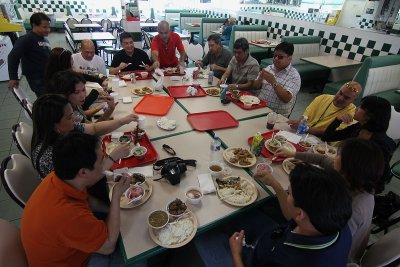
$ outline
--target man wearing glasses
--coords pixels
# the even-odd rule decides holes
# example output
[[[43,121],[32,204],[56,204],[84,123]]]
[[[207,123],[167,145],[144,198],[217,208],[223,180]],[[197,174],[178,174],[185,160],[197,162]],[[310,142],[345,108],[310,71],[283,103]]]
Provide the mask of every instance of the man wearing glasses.
[[[315,98],[306,109],[303,115],[308,116],[308,133],[318,136],[321,136],[329,125],[333,122],[336,117],[347,114],[354,115],[356,107],[353,103],[358,97],[362,89],[360,83],[353,81],[344,84],[338,92],[334,95],[329,95],[327,94],[321,95]],[[291,128],[297,129],[299,123],[300,119],[287,121]],[[339,128],[344,128],[346,123],[350,123],[350,121],[345,121]]]
[[[261,71],[256,81],[255,86],[257,88],[262,88],[259,94],[259,98],[268,102],[269,107],[276,112],[281,114],[287,118],[290,114],[292,109],[296,101],[296,96],[300,89],[301,83],[301,79],[299,73],[291,64],[294,47],[292,43],[283,42],[276,46],[273,58],[273,64],[268,66]]]

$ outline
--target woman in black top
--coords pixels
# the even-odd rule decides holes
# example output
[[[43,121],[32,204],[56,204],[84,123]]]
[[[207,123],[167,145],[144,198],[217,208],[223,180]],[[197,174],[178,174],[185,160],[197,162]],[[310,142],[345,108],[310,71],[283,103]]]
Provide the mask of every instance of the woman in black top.
[[[378,182],[377,192],[381,192],[384,188],[384,184],[390,181],[390,161],[396,146],[394,141],[386,135],[391,115],[391,105],[389,101],[380,97],[374,96],[367,96],[362,99],[360,106],[357,108],[353,118],[350,114],[339,116],[330,124],[324,133],[321,138],[324,141],[340,141],[351,137],[355,137],[373,141],[381,148],[385,159],[385,170],[382,178]],[[349,123],[354,120],[359,121],[341,130],[337,129],[342,122]]]

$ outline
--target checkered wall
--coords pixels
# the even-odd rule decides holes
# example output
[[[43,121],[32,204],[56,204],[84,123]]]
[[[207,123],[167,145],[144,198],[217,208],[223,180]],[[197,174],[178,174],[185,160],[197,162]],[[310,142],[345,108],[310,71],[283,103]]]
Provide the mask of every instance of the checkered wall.
[[[239,8],[243,11],[259,10],[263,12],[263,13],[274,12],[281,12],[285,13],[285,17],[287,18],[299,20],[308,21],[312,21],[316,18],[316,14],[310,13],[300,12],[281,8],[269,7],[270,6],[265,7],[261,6],[246,6]]]
[[[373,20],[362,18],[360,22],[359,21],[359,26],[361,29],[366,28],[373,28],[373,27],[375,23],[375,21]]]
[[[31,13],[38,9],[41,10],[48,11],[52,11],[55,13],[61,13],[65,12],[65,5],[69,5],[71,7],[71,11],[78,13],[86,13],[87,7],[84,1],[76,1],[54,0],[18,0],[18,2],[22,7],[25,11]]]

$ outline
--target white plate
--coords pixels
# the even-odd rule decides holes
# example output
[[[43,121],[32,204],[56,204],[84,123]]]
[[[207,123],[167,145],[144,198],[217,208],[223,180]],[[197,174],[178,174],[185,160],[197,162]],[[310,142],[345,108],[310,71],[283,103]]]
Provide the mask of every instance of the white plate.
[[[218,184],[216,185],[217,189],[217,193],[220,199],[225,202],[233,206],[236,206],[241,207],[246,206],[252,203],[256,200],[258,195],[258,191],[256,187],[253,182],[246,178],[240,177],[241,182],[241,189],[244,191],[236,190],[236,191],[232,188],[227,188],[226,190],[228,194],[229,195],[223,195],[222,192],[223,188],[219,188]],[[232,199],[235,194],[230,194],[229,190],[230,191],[234,191],[240,194],[244,194],[248,196],[249,197],[248,201],[241,203],[237,201],[236,202]],[[222,179],[226,179],[232,177],[239,177],[237,176],[227,176],[229,177],[221,178]]]
[[[250,95],[243,95],[241,96],[240,96],[239,100],[243,103],[249,103],[253,105],[256,105],[260,103],[260,99],[258,97]]]
[[[157,126],[162,129],[164,130],[171,131],[175,129],[176,128],[176,124],[175,122],[174,126],[168,127],[165,126],[160,123],[160,119],[156,121]]]
[[[289,175],[291,171],[294,167],[292,162],[293,160],[300,161],[302,161],[294,158],[286,158],[282,163],[282,167],[285,172]]]
[[[230,164],[237,167],[245,168],[254,166],[256,164],[257,160],[254,154],[249,151],[248,149],[243,149],[246,150],[251,154],[251,158],[247,158],[250,162],[250,164],[248,165],[242,165],[237,162],[238,163],[234,163],[230,162],[231,157],[235,156],[234,155],[232,150],[239,149],[239,147],[233,147],[225,150],[224,149],[223,155],[224,159]]]
[[[221,91],[220,88],[216,87],[211,87],[207,88],[204,88],[205,91],[207,95],[211,96],[218,97],[221,95]],[[211,90],[215,91],[212,89],[218,90],[218,94],[213,94],[212,95]]]
[[[146,179],[144,183],[140,185],[142,185],[145,191],[145,193],[143,197],[138,201],[134,203],[130,204],[128,204],[129,200],[125,195],[123,193],[120,199],[120,208],[124,209],[128,209],[133,208],[140,206],[146,202],[150,197],[152,193],[153,189],[152,190],[152,185],[151,181]],[[111,201],[112,198],[113,189],[114,185],[113,185],[109,192],[109,197]]]
[[[328,149],[328,153],[326,153],[322,153],[317,150],[322,149],[323,149],[324,152],[325,152],[326,148],[325,149],[325,144],[317,144],[319,145],[315,145],[312,147],[312,151],[315,153],[322,154],[320,155],[325,155],[325,154],[330,157],[335,157],[337,153],[337,149],[335,147],[327,145]],[[330,153],[329,150],[333,150],[334,152],[335,153]]]
[[[106,152],[108,156],[114,149],[120,145],[122,144],[119,143],[112,142],[108,143],[106,147]],[[128,158],[134,156],[133,151],[134,150],[130,149],[130,154],[127,156],[123,158]]]
[[[282,147],[286,147],[288,149],[292,152],[296,152],[296,149],[292,143],[288,142],[284,142],[282,145]],[[266,140],[264,144],[267,150],[270,152],[274,154],[276,153],[274,149],[269,145],[269,141],[272,139],[267,139],[269,140]]]

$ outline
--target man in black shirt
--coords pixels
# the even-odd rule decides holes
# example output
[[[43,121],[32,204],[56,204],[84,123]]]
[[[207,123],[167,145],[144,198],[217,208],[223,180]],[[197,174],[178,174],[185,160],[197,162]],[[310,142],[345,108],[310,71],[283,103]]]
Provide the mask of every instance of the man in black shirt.
[[[120,36],[120,42],[123,49],[115,54],[112,61],[110,70],[110,74],[116,74],[121,71],[127,71],[142,70],[151,71],[154,69],[153,66],[150,66],[151,62],[147,54],[142,50],[134,47],[133,37],[128,33],[124,32]]]
[[[9,79],[8,86],[10,90],[19,86],[18,67],[21,61],[22,69],[22,74],[26,76],[27,81],[31,89],[38,97],[43,94],[44,89],[43,82],[45,66],[50,53],[50,45],[47,37],[50,31],[50,18],[43,13],[34,13],[29,20],[32,27],[32,31],[18,39],[8,56],[8,65]]]

